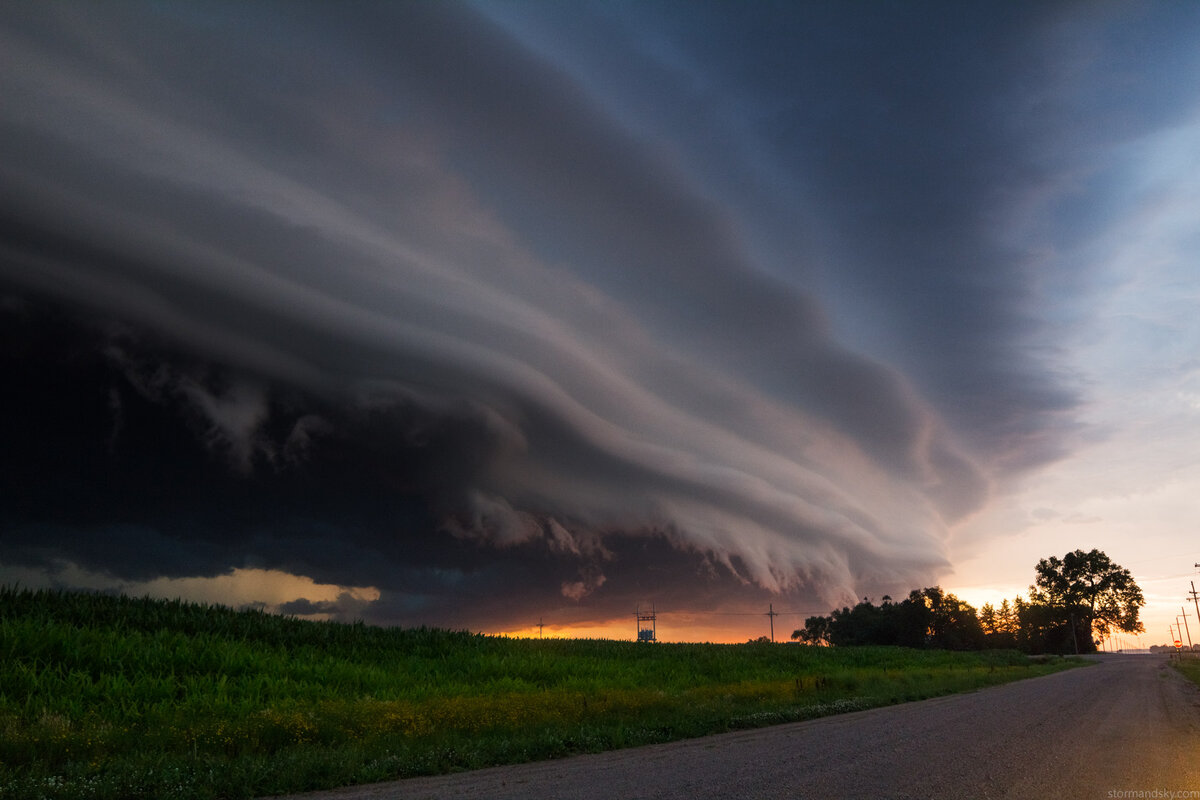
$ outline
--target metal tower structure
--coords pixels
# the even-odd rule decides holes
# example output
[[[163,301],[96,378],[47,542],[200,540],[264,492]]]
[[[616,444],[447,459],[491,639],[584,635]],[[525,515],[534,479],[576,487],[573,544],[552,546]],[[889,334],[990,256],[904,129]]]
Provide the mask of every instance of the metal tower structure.
[[[635,614],[637,621],[637,642],[656,642],[656,615],[653,604],[649,613],[641,612],[639,604]]]

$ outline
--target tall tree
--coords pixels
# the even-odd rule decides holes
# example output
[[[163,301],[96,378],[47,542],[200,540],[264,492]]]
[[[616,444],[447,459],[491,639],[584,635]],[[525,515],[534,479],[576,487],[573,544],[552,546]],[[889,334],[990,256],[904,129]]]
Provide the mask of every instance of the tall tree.
[[[996,623],[998,633],[1015,637],[1019,629],[1019,620],[1015,607],[1010,606],[1008,599],[1005,597],[996,613]]]
[[[986,603],[981,606],[978,616],[979,621],[985,635],[990,637],[999,633],[997,613],[995,608],[990,603]]]
[[[1069,615],[1073,619],[1076,629],[1103,637],[1113,630],[1134,633],[1145,631],[1138,614],[1145,603],[1142,592],[1128,570],[1117,565],[1102,551],[1094,549],[1089,552],[1078,550],[1067,553],[1062,559],[1052,557],[1038,561],[1035,584],[1030,587],[1030,598],[1033,603],[1047,606]],[[1090,634],[1085,646],[1080,649],[1094,650]]]
[[[1006,598],[999,608],[989,604],[985,604],[980,608],[978,616],[979,622],[984,634],[985,646],[992,648],[1017,648],[1017,634],[1019,627],[1016,615]]]

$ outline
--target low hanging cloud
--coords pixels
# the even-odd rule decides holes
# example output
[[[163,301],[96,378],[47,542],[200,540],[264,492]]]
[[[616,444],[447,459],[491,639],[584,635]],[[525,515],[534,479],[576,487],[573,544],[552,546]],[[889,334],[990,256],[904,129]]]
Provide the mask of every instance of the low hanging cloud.
[[[0,30],[0,142],[13,157],[0,166],[0,270],[6,370],[16,379],[3,486],[8,497],[0,564],[74,563],[119,577],[223,575],[236,566],[278,569],[340,586],[378,586],[381,598],[352,612],[385,621],[497,626],[550,605],[580,620],[624,613],[633,598],[720,605],[780,593],[840,603],[873,586],[900,592],[943,573],[948,532],[987,501],[994,481],[1055,457],[1071,433],[1072,390],[1034,358],[987,359],[1027,334],[1008,322],[1026,318],[1019,270],[1003,293],[984,282],[961,281],[950,299],[973,311],[938,312],[957,372],[884,361],[839,341],[820,296],[767,266],[740,201],[721,202],[679,149],[638,131],[568,70],[483,14],[456,4],[362,5],[351,15],[321,6],[7,8]],[[909,241],[876,270],[912,274],[914,295],[949,267],[914,269],[925,245]],[[970,221],[952,222],[945,238],[1002,262]],[[337,613],[340,600],[296,601],[291,613]],[[852,221],[846,193],[831,194],[827,214]],[[807,132],[818,139],[847,121],[838,113]],[[993,407],[984,415],[972,406],[982,384]],[[875,233],[854,256],[883,247]],[[989,322],[985,343],[972,323]]]

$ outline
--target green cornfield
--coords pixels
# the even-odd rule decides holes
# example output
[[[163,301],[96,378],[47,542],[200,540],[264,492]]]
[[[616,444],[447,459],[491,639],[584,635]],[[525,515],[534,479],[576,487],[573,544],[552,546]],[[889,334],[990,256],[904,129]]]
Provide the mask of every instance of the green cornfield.
[[[176,601],[0,587],[0,798],[250,798],[612,749],[802,719],[963,691],[1054,671],[1077,663],[1066,659],[1035,663],[1015,652],[956,653],[882,648],[821,648],[776,644],[647,644],[606,640],[516,639],[434,629],[398,629],[297,619]]]

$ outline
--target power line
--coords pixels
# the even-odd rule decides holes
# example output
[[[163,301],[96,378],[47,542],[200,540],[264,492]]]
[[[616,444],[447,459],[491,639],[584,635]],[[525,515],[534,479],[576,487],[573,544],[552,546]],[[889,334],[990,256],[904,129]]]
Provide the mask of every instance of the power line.
[[[684,611],[682,612],[667,612],[687,615],[704,616],[761,616],[764,612],[712,612],[704,611],[692,612]],[[823,616],[828,615],[831,611],[819,611],[815,610],[805,611],[794,610],[796,611],[780,611],[774,612],[776,616]]]
[[[1138,564],[1142,564],[1164,560],[1170,558],[1177,558],[1183,556],[1196,554],[1194,550],[1183,553],[1171,554],[1156,556],[1131,562],[1124,562],[1129,566],[1137,566]]]

